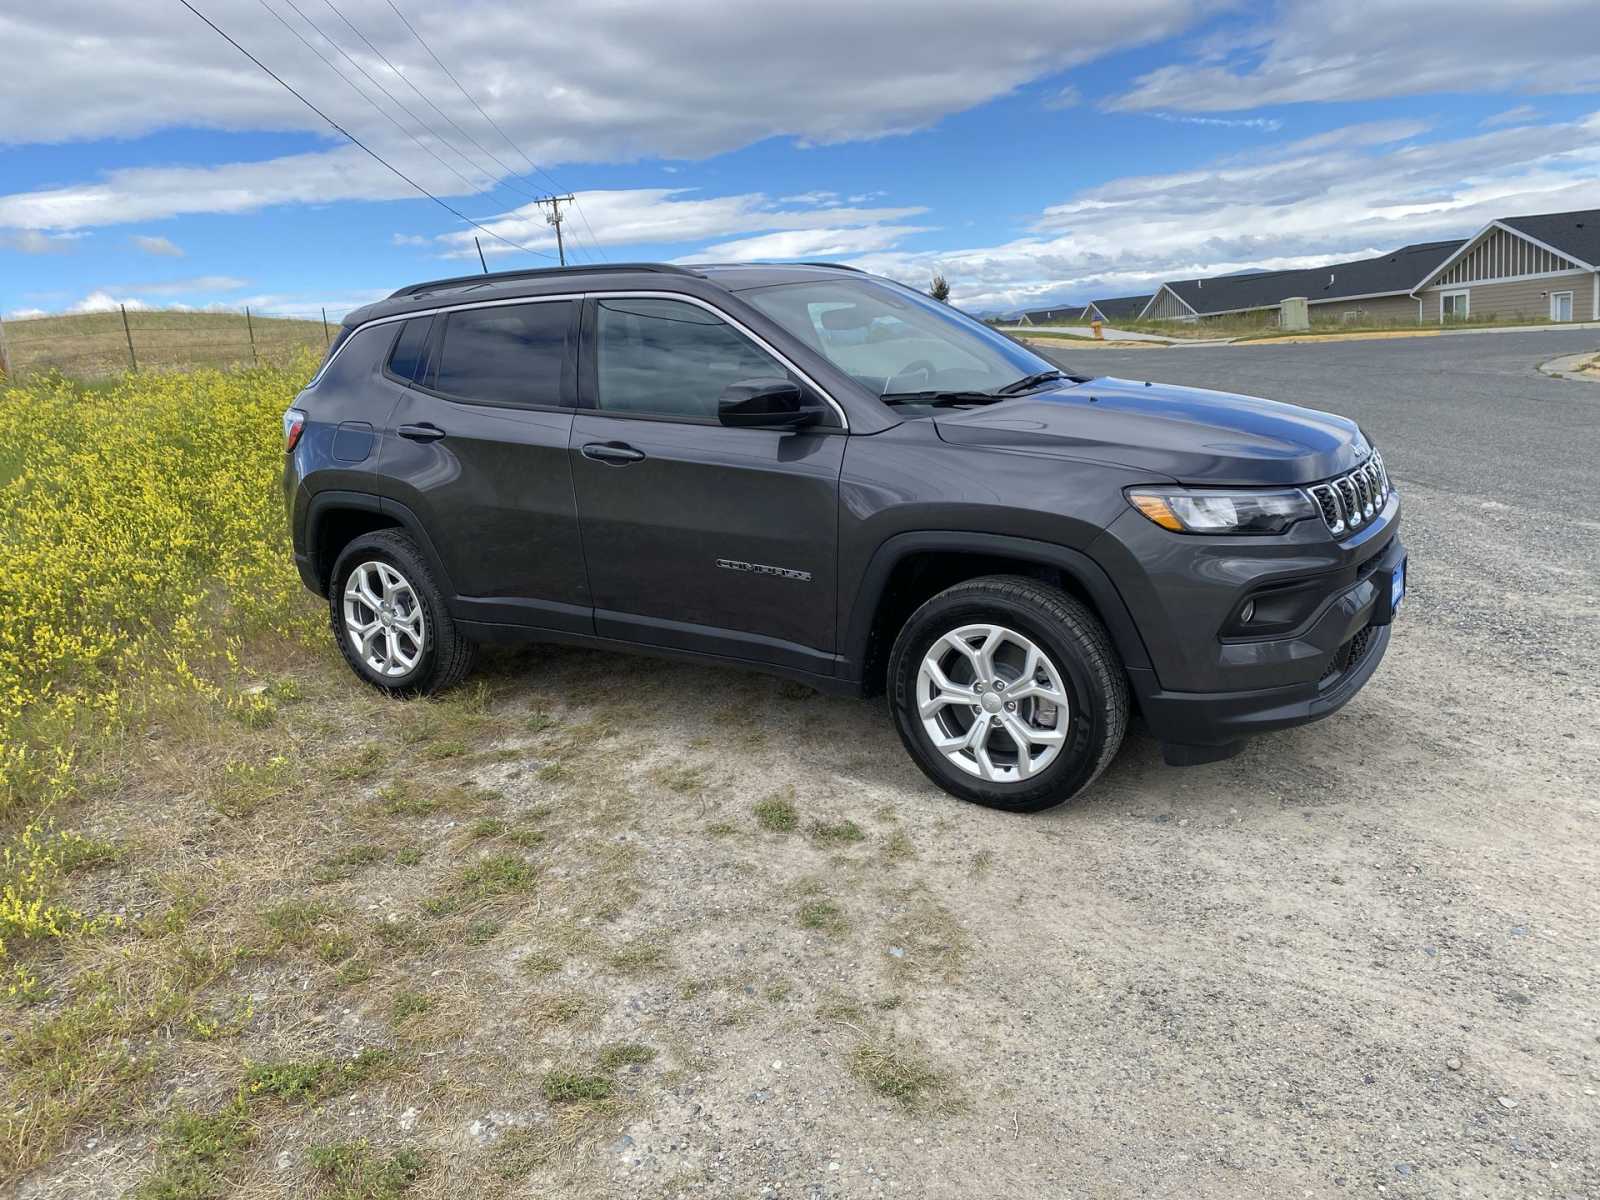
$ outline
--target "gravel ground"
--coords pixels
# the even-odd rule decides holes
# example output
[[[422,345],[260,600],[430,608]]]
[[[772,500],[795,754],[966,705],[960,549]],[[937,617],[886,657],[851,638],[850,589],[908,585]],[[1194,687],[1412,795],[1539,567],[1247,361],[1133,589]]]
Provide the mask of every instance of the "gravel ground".
[[[999,1196],[1600,1196],[1600,891],[1600,685],[1600,522],[1593,517],[1600,446],[1600,393],[1537,374],[1538,361],[1591,344],[1560,332],[1409,341],[1181,350],[1129,358],[1129,374],[1277,396],[1355,415],[1378,443],[1404,491],[1414,586],[1385,664],[1357,701],[1331,721],[1258,740],[1232,762],[1180,771],[1163,767],[1151,742],[1133,737],[1101,783],[1079,805],[1026,820],[959,806],[920,784],[875,706],[818,700],[809,732],[858,750],[800,749],[773,728],[782,759],[765,772],[795,781],[802,799],[857,814],[891,804],[911,835],[916,885],[962,934],[960,969],[913,981],[896,1031],[922,1040],[960,1102],[955,1115],[906,1118],[839,1082],[828,1021],[775,1032],[762,1023],[721,1036],[715,1066],[676,1110],[640,1124],[610,1176],[618,1194],[655,1195],[661,1162],[674,1156],[706,1165],[711,1194]],[[662,902],[689,920],[707,905],[738,905],[746,874],[718,880],[716,859],[664,842]],[[891,988],[898,947],[881,911],[829,957],[836,987],[869,998]],[[795,949],[792,933],[755,919],[722,954],[805,973],[807,988],[827,987],[830,969]],[[782,850],[759,865],[763,877],[793,873],[795,859]]]
[[[481,701],[394,707],[352,683],[330,653],[299,672],[302,697],[259,740],[321,738],[305,787],[246,821],[219,822],[173,756],[95,808],[90,832],[172,831],[134,856],[141,869],[198,871],[225,898],[205,936],[252,936],[255,909],[296,894],[325,901],[374,973],[367,985],[345,984],[308,953],[269,955],[227,979],[255,1011],[235,1043],[173,1046],[173,1106],[216,1107],[237,1088],[241,1063],[394,1046],[404,1067],[350,1096],[303,1109],[257,1104],[255,1140],[228,1189],[242,1198],[326,1193],[307,1165],[307,1145],[337,1137],[425,1151],[429,1172],[408,1196],[835,1197],[1550,1197],[1600,1197],[1600,520],[1600,388],[1539,375],[1538,361],[1593,346],[1565,333],[1096,354],[1089,367],[1301,401],[1359,417],[1403,489],[1411,587],[1386,661],[1354,703],[1324,723],[1255,740],[1233,761],[1176,771],[1137,734],[1079,804],[1025,819],[960,804],[925,783],[901,750],[881,701],[832,700],[759,676],[556,648],[488,656]],[[22,1197],[115,1197],[150,1168],[146,1122],[72,1141],[20,1187]],[[547,1096],[552,1067],[593,1065],[600,1046],[639,1043],[657,1054],[615,1070],[616,1104],[580,1120]],[[488,846],[528,858],[538,886],[429,915]],[[382,731],[430,807],[407,806],[387,772],[352,784],[337,743]],[[309,863],[362,839],[385,846],[379,862],[350,867],[330,882],[307,881]],[[402,1018],[395,999],[409,987],[426,992],[432,1011]],[[373,942],[370,916],[415,935]],[[516,1158],[521,1137],[558,1147]]]

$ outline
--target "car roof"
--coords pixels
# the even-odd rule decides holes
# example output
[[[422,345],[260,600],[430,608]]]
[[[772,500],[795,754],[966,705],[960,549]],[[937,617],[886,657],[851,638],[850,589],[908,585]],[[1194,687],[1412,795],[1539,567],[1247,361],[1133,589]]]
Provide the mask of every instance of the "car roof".
[[[456,303],[558,294],[574,291],[635,290],[682,291],[691,295],[713,290],[736,292],[775,284],[833,279],[843,273],[860,274],[855,268],[829,263],[751,263],[682,265],[659,263],[619,263],[520,270],[451,277],[410,285],[347,315],[343,324],[351,327],[382,317],[438,308]]]

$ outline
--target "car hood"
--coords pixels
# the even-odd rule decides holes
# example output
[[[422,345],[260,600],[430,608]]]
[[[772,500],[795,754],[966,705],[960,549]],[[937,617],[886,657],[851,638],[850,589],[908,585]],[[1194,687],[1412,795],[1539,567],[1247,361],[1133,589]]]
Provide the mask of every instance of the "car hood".
[[[1097,460],[1163,474],[1186,484],[1297,484],[1323,479],[1352,468],[1371,452],[1358,426],[1344,417],[1260,398],[1187,387],[1101,377],[979,408],[939,413],[934,420],[943,441]]]

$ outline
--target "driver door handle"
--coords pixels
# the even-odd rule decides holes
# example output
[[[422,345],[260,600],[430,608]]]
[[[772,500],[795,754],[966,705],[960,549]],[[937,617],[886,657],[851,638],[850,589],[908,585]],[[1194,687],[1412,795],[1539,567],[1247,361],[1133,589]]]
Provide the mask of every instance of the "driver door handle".
[[[610,443],[591,443],[583,445],[580,452],[587,458],[610,465],[620,466],[643,460],[646,456],[643,452],[624,443],[612,442]]]
[[[433,442],[446,436],[445,431],[437,426],[425,422],[417,424],[403,424],[397,427],[396,434],[400,437],[421,443]]]

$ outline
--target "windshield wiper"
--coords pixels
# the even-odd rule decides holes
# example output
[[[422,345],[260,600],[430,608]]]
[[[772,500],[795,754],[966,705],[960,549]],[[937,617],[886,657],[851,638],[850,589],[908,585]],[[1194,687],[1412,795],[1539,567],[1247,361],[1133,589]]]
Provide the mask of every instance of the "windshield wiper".
[[[998,402],[1006,397],[993,392],[965,390],[924,390],[920,391],[891,393],[880,397],[881,402],[888,405],[919,403],[937,407],[964,404],[985,404]]]
[[[997,389],[994,394],[998,396],[1008,396],[1027,391],[1053,380],[1069,378],[1064,371],[1053,369],[1029,375]]]

